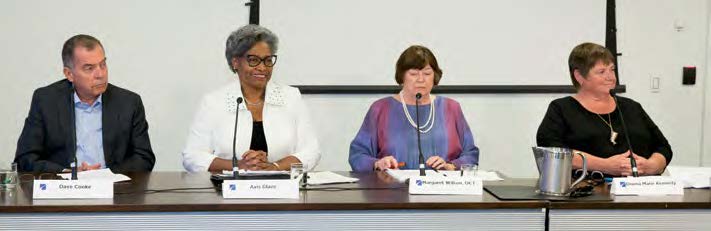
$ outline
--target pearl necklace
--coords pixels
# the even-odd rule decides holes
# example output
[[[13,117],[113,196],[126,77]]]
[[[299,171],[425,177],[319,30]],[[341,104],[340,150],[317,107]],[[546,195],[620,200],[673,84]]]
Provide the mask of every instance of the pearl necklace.
[[[408,110],[403,96],[402,91],[399,94],[403,110],[406,117],[408,121],[412,127],[417,129],[420,133],[426,133],[430,131],[433,127],[434,126],[435,114],[435,108],[434,97],[430,97],[431,102],[430,103],[430,112],[427,120],[424,125],[420,126],[422,127],[417,127],[417,125],[410,115]]]

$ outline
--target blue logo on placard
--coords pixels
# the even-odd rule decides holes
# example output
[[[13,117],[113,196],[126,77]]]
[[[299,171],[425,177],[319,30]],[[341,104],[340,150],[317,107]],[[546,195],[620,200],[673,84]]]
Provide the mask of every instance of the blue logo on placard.
[[[42,190],[46,190],[47,186],[46,184],[40,184],[40,189]]]
[[[230,184],[229,187],[230,190],[232,191],[236,191],[236,185],[234,184]]]
[[[625,186],[626,188],[627,183],[625,182],[620,182],[620,186],[624,188]]]
[[[422,186],[423,183],[422,180],[416,180],[416,184],[419,186]]]

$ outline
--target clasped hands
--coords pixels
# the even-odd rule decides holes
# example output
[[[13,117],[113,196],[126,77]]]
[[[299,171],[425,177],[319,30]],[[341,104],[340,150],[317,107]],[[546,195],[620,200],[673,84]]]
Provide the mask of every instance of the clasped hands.
[[[77,166],[77,172],[87,171],[92,170],[97,170],[101,168],[101,164],[99,163],[94,164],[90,164],[84,161],[83,161],[80,166]],[[70,168],[66,168],[61,171],[67,173],[69,172],[72,172],[72,169]]]
[[[425,165],[433,169],[455,170],[456,168],[455,164],[448,163],[443,159],[439,156],[431,156],[426,160]],[[383,171],[387,169],[399,169],[400,166],[397,160],[392,156],[387,156],[377,160],[374,164],[374,169],[377,170]]]
[[[242,158],[238,162],[238,166],[240,169],[253,170],[279,170],[275,164],[268,162],[267,153],[263,151],[248,150],[241,156]]]
[[[645,175],[651,175],[660,174],[664,170],[666,163],[665,158],[660,154],[656,153],[652,155],[649,159],[639,156],[636,154],[632,153],[632,156],[635,160],[637,167],[638,173],[640,176]],[[629,157],[630,155],[630,151],[622,153],[606,158],[608,168],[602,170],[604,173],[612,175],[625,176],[632,176],[632,170],[630,161]]]

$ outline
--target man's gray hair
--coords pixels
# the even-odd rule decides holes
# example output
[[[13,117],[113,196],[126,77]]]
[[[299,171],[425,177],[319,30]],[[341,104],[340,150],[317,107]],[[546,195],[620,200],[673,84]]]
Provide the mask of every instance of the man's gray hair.
[[[63,63],[63,66],[72,69],[74,68],[74,49],[77,47],[81,47],[85,48],[91,52],[97,45],[103,49],[103,46],[99,40],[92,36],[83,34],[79,34],[70,38],[64,43],[61,54]]]
[[[236,57],[241,57],[257,43],[262,41],[267,43],[271,50],[272,54],[276,54],[278,47],[278,38],[274,33],[267,29],[258,25],[249,24],[249,25],[244,26],[235,31],[233,31],[227,39],[226,44],[225,56],[229,67],[234,72],[236,72],[235,67],[232,66],[232,59]]]

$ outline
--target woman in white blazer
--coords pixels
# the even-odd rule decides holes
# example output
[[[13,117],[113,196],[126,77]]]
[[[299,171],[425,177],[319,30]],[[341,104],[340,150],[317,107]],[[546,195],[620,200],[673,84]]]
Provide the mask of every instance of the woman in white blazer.
[[[239,168],[253,170],[289,170],[292,163],[302,163],[305,169],[312,169],[318,163],[320,156],[319,146],[303,100],[298,89],[270,81],[273,68],[277,59],[276,55],[278,38],[268,29],[255,25],[247,25],[231,33],[227,40],[225,56],[232,71],[237,74],[237,80],[219,89],[204,96],[192,124],[183,154],[183,165],[189,172],[232,170],[232,153],[235,112],[239,113],[237,124],[235,151],[237,155]],[[238,105],[238,98],[242,98],[244,102]]]

